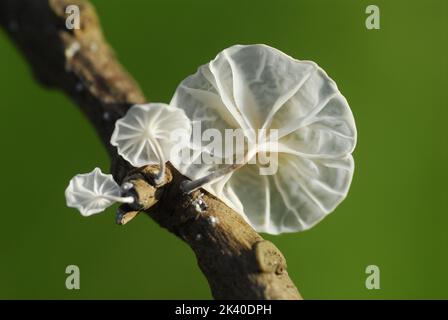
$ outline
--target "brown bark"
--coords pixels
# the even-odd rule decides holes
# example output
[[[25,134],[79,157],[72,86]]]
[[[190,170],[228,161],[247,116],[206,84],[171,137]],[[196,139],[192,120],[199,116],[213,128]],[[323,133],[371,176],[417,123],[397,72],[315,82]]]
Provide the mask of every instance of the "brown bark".
[[[138,207],[121,206],[116,222],[124,224],[134,217],[138,211],[144,211],[159,224],[186,242],[194,251],[201,269],[208,281],[214,298],[219,299],[302,299],[287,273],[285,257],[271,242],[265,240],[246,223],[243,218],[212,195],[201,189],[189,195],[183,194],[178,186],[186,179],[168,164],[166,182],[156,187],[151,178],[158,168],[151,166],[135,169],[117,155],[116,151],[109,142],[116,120],[122,117],[132,104],[147,102],[137,84],[118,62],[103,36],[95,11],[87,0],[1,0],[0,5],[0,23],[27,59],[37,80],[48,87],[62,90],[78,105],[96,129],[110,155],[112,163],[111,171],[118,182],[131,182],[132,188],[128,191],[138,198]],[[68,30],[65,25],[66,18],[65,7],[73,4],[78,5],[81,11],[81,28],[77,30]]]

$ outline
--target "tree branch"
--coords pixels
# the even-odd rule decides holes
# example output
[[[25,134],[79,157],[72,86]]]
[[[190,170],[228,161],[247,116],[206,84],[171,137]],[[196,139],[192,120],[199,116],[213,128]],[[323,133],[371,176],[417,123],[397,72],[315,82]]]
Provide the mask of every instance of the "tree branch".
[[[285,259],[279,250],[270,242],[265,240],[246,223],[243,218],[212,195],[201,189],[189,195],[180,192],[179,184],[186,179],[168,164],[166,179],[162,185],[157,185],[152,181],[158,167],[152,166],[137,169],[133,168],[119,156],[109,142],[116,121],[124,115],[132,104],[147,102],[137,84],[118,62],[102,34],[95,11],[87,0],[1,0],[0,5],[0,24],[7,32],[31,65],[34,75],[39,82],[49,87],[62,90],[78,105],[94,126],[110,155],[112,163],[111,171],[118,182],[128,182],[131,187],[127,192],[132,193],[138,200],[137,207],[122,206],[119,210],[118,222],[124,224],[136,215],[138,211],[144,211],[159,224],[186,242],[194,251],[201,269],[208,281],[214,298],[219,299],[302,299],[287,273]],[[66,18],[65,7],[78,4],[81,12],[81,29],[68,30],[65,25]]]

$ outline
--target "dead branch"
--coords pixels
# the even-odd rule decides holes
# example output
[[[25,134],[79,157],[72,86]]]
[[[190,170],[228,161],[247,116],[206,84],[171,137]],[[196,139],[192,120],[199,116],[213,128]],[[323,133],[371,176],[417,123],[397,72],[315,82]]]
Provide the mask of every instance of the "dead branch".
[[[144,211],[159,224],[186,242],[195,252],[200,268],[208,280],[213,297],[217,299],[302,299],[287,273],[285,257],[271,242],[265,240],[250,227],[241,216],[204,190],[199,190],[189,195],[181,194],[179,184],[186,179],[168,164],[166,181],[156,188],[152,178],[157,170],[154,166],[135,169],[117,155],[116,151],[109,143],[115,121],[123,116],[132,104],[147,102],[137,84],[118,62],[103,35],[94,8],[87,0],[1,0],[0,5],[0,23],[28,61],[37,80],[43,85],[63,91],[77,104],[94,126],[110,155],[112,163],[111,171],[118,182],[129,182],[132,187],[129,191],[138,199],[138,207],[120,206],[117,222],[124,225],[140,211]],[[81,28],[72,30],[66,28],[66,7],[73,4],[78,5],[81,13]]]

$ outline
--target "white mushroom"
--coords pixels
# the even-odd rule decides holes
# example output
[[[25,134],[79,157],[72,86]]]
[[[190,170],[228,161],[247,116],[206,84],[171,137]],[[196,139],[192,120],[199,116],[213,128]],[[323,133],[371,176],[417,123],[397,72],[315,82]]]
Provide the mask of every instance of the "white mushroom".
[[[131,203],[134,201],[134,197],[121,197],[120,187],[114,180],[111,174],[103,174],[99,168],[95,168],[92,172],[85,174],[78,174],[71,179],[69,185],[66,189],[65,194],[67,206],[78,209],[83,216],[89,216],[103,211],[116,202],[127,203]]]
[[[261,150],[276,153],[278,169],[273,175],[259,175],[259,168],[263,166],[257,160],[256,164],[229,165],[177,161],[173,163],[180,172],[193,180],[187,189],[195,188],[205,183],[203,187],[242,215],[257,231],[274,234],[304,230],[310,228],[335,209],[348,193],[354,169],[354,163],[351,155],[356,143],[356,128],[352,113],[346,100],[339,91],[334,81],[314,62],[297,60],[271,47],[264,45],[237,45],[224,50],[210,63],[199,68],[196,74],[190,76],[180,83],[170,105],[184,109],[191,122],[201,122],[203,132],[211,127],[219,130],[223,135],[226,128],[241,129],[246,133],[263,129],[269,131],[276,128],[279,137],[266,144],[261,144],[248,134],[249,143],[245,151],[245,163],[251,161]],[[210,153],[206,146],[198,151],[203,154]],[[193,151],[198,153],[196,144]]]
[[[160,181],[163,177],[165,169],[165,161],[169,158],[172,146],[177,142],[171,139],[170,133],[175,130],[184,130],[188,142],[191,131],[191,125],[183,110],[166,105],[162,103],[150,103],[143,105],[133,105],[124,117],[116,122],[115,129],[111,138],[111,144],[117,147],[118,153],[135,167],[140,167],[145,165],[156,164],[160,164],[160,170],[156,180]]]

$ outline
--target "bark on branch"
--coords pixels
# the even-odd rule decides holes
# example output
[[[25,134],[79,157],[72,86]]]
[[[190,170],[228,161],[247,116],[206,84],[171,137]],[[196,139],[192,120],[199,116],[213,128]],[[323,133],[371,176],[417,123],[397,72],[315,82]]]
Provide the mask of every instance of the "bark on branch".
[[[168,164],[166,181],[156,188],[152,178],[157,168],[152,166],[136,169],[119,157],[109,142],[116,121],[123,116],[132,104],[147,102],[137,84],[118,62],[103,35],[94,9],[87,0],[1,0],[0,5],[0,24],[10,36],[29,62],[36,78],[41,84],[64,91],[80,108],[95,127],[111,157],[112,165],[111,171],[118,182],[129,182],[132,188],[127,191],[138,197],[138,207],[121,206],[117,221],[123,224],[136,215],[138,211],[144,211],[159,224],[186,242],[195,252],[199,266],[208,280],[214,299],[302,299],[287,273],[285,257],[271,242],[265,240],[244,221],[241,216],[204,190],[199,190],[189,195],[181,194],[179,184],[186,179]],[[66,6],[75,4],[81,9],[81,28],[72,30],[66,28]]]

